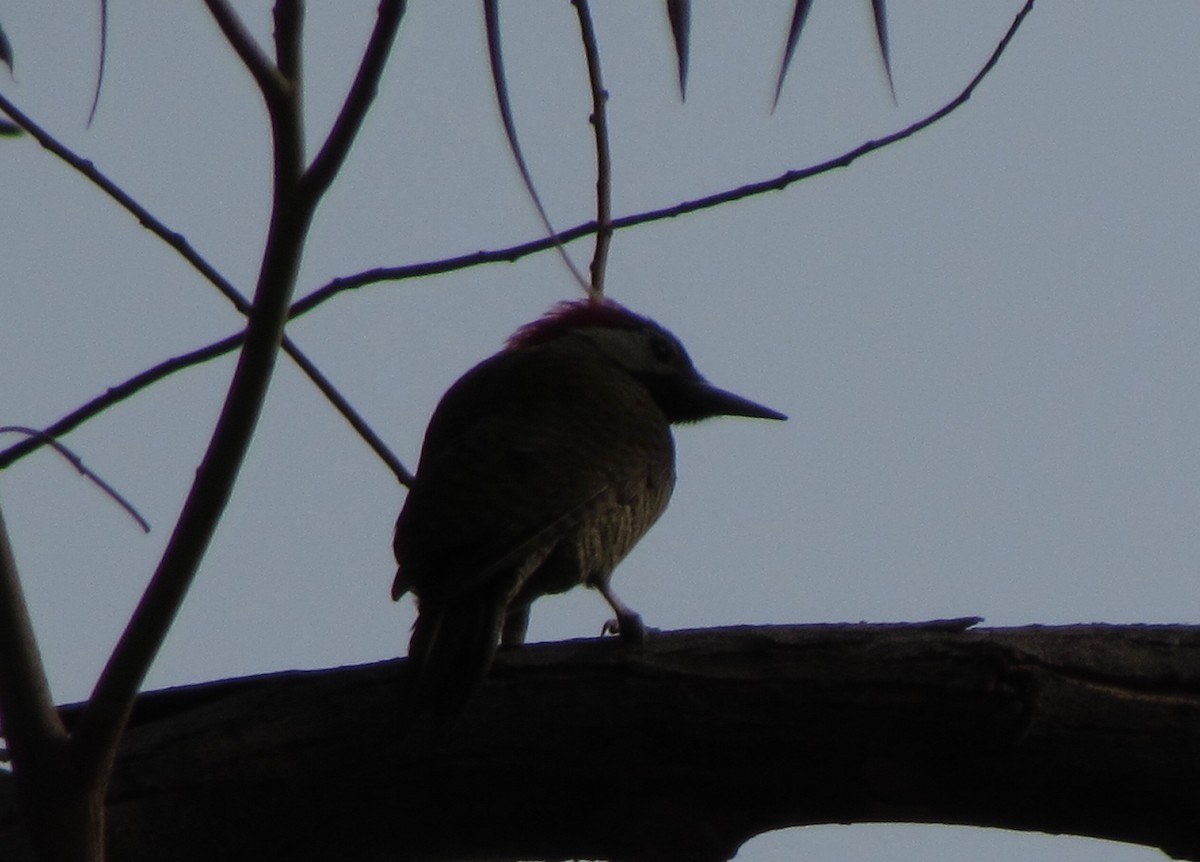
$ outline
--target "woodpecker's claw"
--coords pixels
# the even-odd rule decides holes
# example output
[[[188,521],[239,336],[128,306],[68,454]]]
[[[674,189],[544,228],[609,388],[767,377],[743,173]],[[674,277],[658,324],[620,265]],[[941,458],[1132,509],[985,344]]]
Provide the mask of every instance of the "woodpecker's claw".
[[[639,645],[645,642],[647,629],[639,615],[631,611],[618,618],[608,620],[602,625],[601,635],[618,635],[624,644]]]
[[[607,620],[602,627],[601,634],[617,634],[625,644],[638,645],[644,643],[646,636],[646,628],[639,615],[625,604],[614,594],[606,581],[602,581],[592,585],[600,592],[616,614],[616,619]]]

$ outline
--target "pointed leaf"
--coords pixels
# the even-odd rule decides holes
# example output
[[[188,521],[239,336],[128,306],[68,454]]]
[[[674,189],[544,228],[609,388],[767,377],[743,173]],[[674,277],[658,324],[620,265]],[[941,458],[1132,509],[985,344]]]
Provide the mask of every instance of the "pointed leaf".
[[[794,51],[812,4],[812,0],[797,0],[793,13],[786,44],[784,55],[780,68],[772,104],[772,112],[774,111],[780,97],[781,91]]]
[[[94,119],[100,96],[104,74],[107,49],[108,11],[108,0],[100,0],[100,30],[99,57],[95,90],[86,125],[90,127]]]
[[[688,69],[691,1],[687,0],[666,0],[666,7],[677,57],[679,85],[682,100],[686,100],[686,84]]]
[[[897,100],[891,66],[885,7],[886,0],[871,0],[877,43],[883,63],[888,85],[893,101]]]
[[[0,137],[17,137],[21,135],[22,131],[19,127],[4,120],[0,120]]]
[[[0,26],[0,63],[3,63],[9,69],[10,73],[13,72],[13,59],[12,46],[5,33],[2,26]]]
[[[555,245],[565,263],[586,294],[589,290],[589,286],[567,254],[557,236],[535,187],[520,147],[508,95],[501,47],[498,14],[498,0],[483,0],[484,17],[490,67],[498,105],[507,140],[525,186],[536,209],[548,236],[554,240]]]

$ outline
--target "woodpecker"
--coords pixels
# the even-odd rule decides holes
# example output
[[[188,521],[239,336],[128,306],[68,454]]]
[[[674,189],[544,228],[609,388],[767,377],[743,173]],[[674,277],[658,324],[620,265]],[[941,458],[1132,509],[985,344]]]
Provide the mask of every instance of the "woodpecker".
[[[415,477],[396,524],[394,548],[398,569],[392,589],[393,600],[414,592],[418,610],[409,645],[408,712],[432,711],[443,722],[458,715],[491,666],[497,647],[523,643],[532,601],[543,595],[563,592],[580,584],[599,590],[617,616],[602,629],[635,643],[645,635],[640,617],[614,594],[609,584],[613,570],[664,511],[675,484],[674,445],[670,425],[725,415],[785,420],[785,415],[712,385],[699,374],[680,341],[662,326],[607,299],[561,302],[540,319],[519,328],[500,351],[465,373],[443,396],[428,424]]]

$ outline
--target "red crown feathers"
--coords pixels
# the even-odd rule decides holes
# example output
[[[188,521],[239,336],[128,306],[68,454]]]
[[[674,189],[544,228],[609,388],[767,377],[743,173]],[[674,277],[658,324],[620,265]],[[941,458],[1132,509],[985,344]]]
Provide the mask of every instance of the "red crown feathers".
[[[505,346],[507,350],[527,348],[548,342],[578,329],[593,327],[602,327],[624,329],[638,329],[654,323],[630,311],[614,301],[606,299],[583,299],[559,302],[540,318],[518,328],[508,339]]]

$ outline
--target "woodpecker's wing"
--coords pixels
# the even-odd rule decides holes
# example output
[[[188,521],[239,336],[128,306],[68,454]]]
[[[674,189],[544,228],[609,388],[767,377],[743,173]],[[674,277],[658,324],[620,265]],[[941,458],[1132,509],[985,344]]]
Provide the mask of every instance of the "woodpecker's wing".
[[[497,354],[476,366],[450,388],[434,412],[426,434],[416,479],[398,519],[394,546],[399,567],[393,595],[412,589],[424,600],[445,601],[471,593],[515,566],[527,573],[549,554],[558,540],[605,494],[621,495],[626,464],[640,465],[641,459],[622,457],[629,445],[627,406],[602,391],[609,381],[597,378],[604,369],[581,357],[552,355],[550,348]]]
[[[560,516],[546,524],[535,527],[531,534],[520,540],[508,550],[498,552],[494,555],[485,553],[457,572],[448,572],[444,579],[445,585],[452,588],[453,593],[459,594],[469,592],[502,572],[521,566],[528,570],[536,568],[551,551],[557,538],[571,529],[588,506],[609,490],[605,485]],[[393,583],[391,594],[393,600],[398,600],[414,586],[405,576],[405,567],[399,567]],[[490,556],[491,560],[487,562],[482,559]]]

